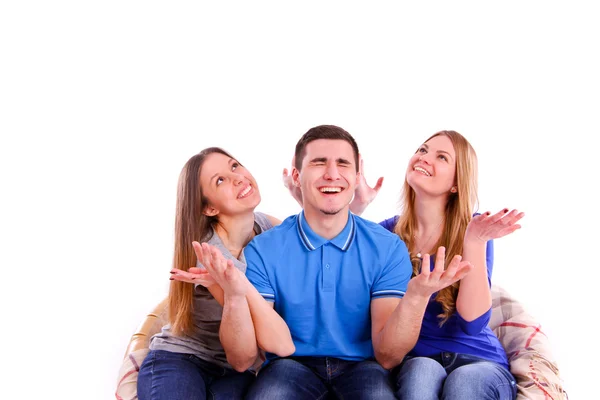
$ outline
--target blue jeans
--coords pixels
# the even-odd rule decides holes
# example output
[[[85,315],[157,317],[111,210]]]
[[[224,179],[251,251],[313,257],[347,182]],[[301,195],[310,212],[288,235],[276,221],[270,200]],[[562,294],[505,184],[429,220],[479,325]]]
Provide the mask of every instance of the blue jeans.
[[[508,370],[500,364],[469,355],[446,352],[442,352],[440,355],[428,357],[406,357],[402,364],[395,369],[394,373],[396,378],[397,387],[396,396],[402,400],[428,400],[432,399],[459,400],[473,399],[480,400],[512,400],[516,399],[517,388],[515,379]]]
[[[280,399],[289,400],[334,398],[359,400],[364,399],[372,399],[376,400],[385,399],[394,400],[393,389],[389,380],[389,372],[375,361],[349,361],[327,357],[292,357],[272,360],[261,369],[256,380],[249,390],[246,398],[260,400]]]
[[[216,366],[193,355],[159,350],[151,350],[141,365],[138,377],[138,400],[167,400],[242,399],[248,387],[255,379],[254,373],[248,372],[240,373],[230,369]]]

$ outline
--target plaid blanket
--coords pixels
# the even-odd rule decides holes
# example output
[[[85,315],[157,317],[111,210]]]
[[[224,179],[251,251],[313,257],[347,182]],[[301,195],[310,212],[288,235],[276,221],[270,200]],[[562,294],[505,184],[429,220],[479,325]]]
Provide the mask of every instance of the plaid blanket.
[[[567,394],[563,388],[558,369],[552,355],[550,342],[542,330],[540,324],[524,310],[523,306],[513,298],[503,289],[494,285],[492,289],[492,314],[489,325],[501,342],[507,354],[511,372],[516,377],[518,391],[517,400],[530,399],[551,400],[568,399]]]

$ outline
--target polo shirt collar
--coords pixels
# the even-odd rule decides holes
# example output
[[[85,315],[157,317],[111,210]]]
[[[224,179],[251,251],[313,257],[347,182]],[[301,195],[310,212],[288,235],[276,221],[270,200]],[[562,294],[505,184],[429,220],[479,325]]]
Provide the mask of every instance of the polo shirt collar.
[[[311,251],[316,249],[327,243],[331,243],[343,251],[347,251],[353,242],[356,232],[354,216],[351,212],[348,212],[348,221],[344,228],[337,236],[330,240],[328,240],[318,235],[311,229],[304,216],[304,211],[303,211],[297,215],[297,221],[298,233],[302,242],[307,250]]]

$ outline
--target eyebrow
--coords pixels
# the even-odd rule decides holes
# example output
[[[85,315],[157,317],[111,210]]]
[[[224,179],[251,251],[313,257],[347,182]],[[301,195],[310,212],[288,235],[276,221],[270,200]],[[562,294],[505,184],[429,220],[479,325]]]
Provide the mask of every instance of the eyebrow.
[[[440,154],[438,153],[443,153],[447,155],[451,160],[454,160],[452,156],[449,152],[441,150],[438,150],[437,153]]]
[[[438,154],[441,153],[447,154],[449,158],[453,159],[452,155],[448,152],[443,150],[438,150],[437,152]],[[419,147],[422,147],[426,149],[427,150],[429,150],[429,146],[425,143],[424,143]]]
[[[212,182],[220,173],[218,172],[216,173],[210,178],[209,182]],[[232,158],[230,158],[228,162],[229,166],[230,165],[234,162],[236,161]]]
[[[317,163],[322,162],[324,163],[328,161],[327,157],[318,157],[311,160],[310,163]],[[348,160],[343,158],[337,158],[336,161],[339,164],[349,165],[352,163]]]

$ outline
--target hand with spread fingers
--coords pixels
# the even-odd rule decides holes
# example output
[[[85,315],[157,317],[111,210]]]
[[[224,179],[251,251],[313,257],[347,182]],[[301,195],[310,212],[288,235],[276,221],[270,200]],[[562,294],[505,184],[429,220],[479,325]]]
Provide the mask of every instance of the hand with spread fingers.
[[[474,240],[474,239],[486,242],[493,239],[497,239],[503,237],[512,233],[522,226],[516,223],[523,218],[525,214],[514,209],[510,211],[506,208],[493,215],[489,212],[474,216],[468,225],[465,235],[465,241]]]
[[[408,284],[408,290],[412,291],[417,295],[429,298],[433,294],[448,286],[449,286],[465,277],[473,268],[472,264],[467,261],[462,261],[461,255],[456,255],[451,261],[447,268],[445,268],[445,257],[446,251],[443,246],[437,250],[434,269],[431,271],[430,262],[430,258],[429,254],[425,254],[422,259],[421,270],[419,274],[411,279]]]
[[[289,191],[293,198],[298,202],[301,207],[303,205],[301,187],[294,185],[294,184],[291,172],[288,172],[287,168],[283,168],[282,180],[284,185]],[[295,163],[295,156],[292,160],[292,167]]]
[[[353,213],[357,215],[361,215],[369,204],[375,199],[382,186],[384,177],[380,177],[377,181],[374,187],[371,187],[367,184],[364,172],[364,161],[359,153],[359,171],[360,173],[358,185],[356,186],[354,198],[350,204],[350,208]]]
[[[248,282],[243,273],[235,267],[232,260],[227,260],[217,248],[207,243],[201,243],[194,241],[192,244],[197,257],[215,283],[221,287],[225,295],[230,295],[245,296],[248,286]],[[203,277],[207,282],[210,278]]]

